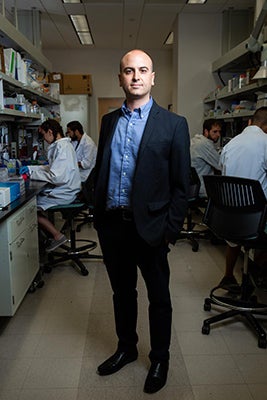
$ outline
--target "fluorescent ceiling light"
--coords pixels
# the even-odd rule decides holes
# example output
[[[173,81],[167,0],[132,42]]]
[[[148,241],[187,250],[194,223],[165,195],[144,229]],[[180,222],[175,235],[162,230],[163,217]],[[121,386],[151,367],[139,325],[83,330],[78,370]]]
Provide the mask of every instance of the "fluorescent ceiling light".
[[[63,3],[81,3],[81,0],[62,0]]]
[[[89,27],[86,16],[84,15],[70,15],[71,20],[77,32],[78,31],[89,31]]]
[[[77,34],[80,40],[81,44],[86,45],[91,45],[93,44],[93,40],[91,35],[90,32],[77,32]]]
[[[173,44],[174,39],[174,35],[173,32],[170,32],[165,41],[164,40],[164,44],[169,45]]]
[[[205,4],[207,0],[187,0],[187,4]]]
[[[82,45],[90,45],[94,44],[87,19],[85,15],[69,15],[70,18],[75,30],[78,37]]]

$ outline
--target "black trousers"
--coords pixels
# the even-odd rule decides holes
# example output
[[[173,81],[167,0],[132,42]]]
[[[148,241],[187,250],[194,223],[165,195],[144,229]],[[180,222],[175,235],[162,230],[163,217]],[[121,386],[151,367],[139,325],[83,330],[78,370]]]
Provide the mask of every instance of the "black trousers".
[[[99,240],[108,274],[113,292],[113,299],[116,330],[118,338],[118,350],[135,351],[138,340],[138,336],[136,331],[137,319],[137,267],[139,267],[146,286],[149,302],[149,321],[151,350],[149,356],[151,361],[165,361],[169,359],[169,351],[171,332],[172,308],[169,289],[169,278],[170,274],[167,256],[169,249],[165,242],[159,246],[153,247],[146,243],[138,234],[133,221],[125,220],[120,213],[112,212],[107,212],[104,223],[98,231]]]

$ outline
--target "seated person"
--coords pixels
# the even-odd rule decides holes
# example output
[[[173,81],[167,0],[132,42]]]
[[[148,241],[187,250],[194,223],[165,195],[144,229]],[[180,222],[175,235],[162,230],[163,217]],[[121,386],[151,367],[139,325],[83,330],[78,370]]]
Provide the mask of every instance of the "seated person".
[[[50,244],[46,249],[47,252],[51,252],[68,240],[52,223],[42,212],[53,206],[69,204],[74,201],[81,188],[81,181],[75,152],[69,138],[65,137],[61,126],[57,121],[50,119],[42,123],[39,130],[45,141],[49,144],[48,151],[48,157],[49,165],[43,165],[25,166],[20,168],[20,173],[29,175],[30,179],[45,181],[50,184],[37,196],[38,218],[39,227],[50,234],[53,238]]]
[[[224,147],[221,154],[220,161],[222,172],[225,175],[253,179],[260,182],[266,197],[267,197],[267,111],[267,107],[260,107],[254,114],[247,127],[241,133],[237,135],[228,143]],[[224,276],[218,286],[233,293],[240,293],[240,288],[234,274],[234,268],[238,257],[240,253],[240,246],[228,242],[226,252],[226,263]]]
[[[94,142],[89,135],[84,132],[83,127],[78,121],[72,121],[67,124],[67,135],[71,138],[76,154],[82,182],[86,181],[87,178],[95,165],[96,158],[97,148]]]
[[[191,159],[191,165],[195,168],[198,175],[200,179],[201,184],[199,194],[200,197],[206,197],[206,192],[204,183],[203,178],[204,175],[210,175],[217,171],[220,171],[219,160],[220,156],[214,145],[216,143],[217,143],[221,135],[222,126],[221,122],[215,119],[210,119],[204,121],[202,134],[197,134],[192,138],[191,143],[190,149]]]

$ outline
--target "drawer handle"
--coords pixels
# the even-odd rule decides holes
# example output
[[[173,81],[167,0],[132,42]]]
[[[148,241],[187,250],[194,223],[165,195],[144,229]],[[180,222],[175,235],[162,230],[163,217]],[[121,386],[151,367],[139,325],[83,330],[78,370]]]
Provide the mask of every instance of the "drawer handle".
[[[17,248],[21,247],[21,246],[25,240],[25,238],[21,237],[23,238],[19,238],[21,239],[16,242]]]
[[[33,232],[35,229],[36,231],[36,229],[38,225],[35,223],[31,224],[31,225],[29,229],[30,229],[30,232]]]
[[[33,204],[30,208],[29,212],[30,210],[30,214],[31,213],[35,212],[36,208],[35,204],[34,206]]]
[[[20,217],[16,222],[17,226],[20,226],[24,220],[24,217]]]

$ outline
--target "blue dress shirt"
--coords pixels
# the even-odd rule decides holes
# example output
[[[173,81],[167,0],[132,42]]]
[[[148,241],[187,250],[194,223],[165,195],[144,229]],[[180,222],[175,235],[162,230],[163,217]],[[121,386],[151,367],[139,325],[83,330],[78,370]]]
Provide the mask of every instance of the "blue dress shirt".
[[[118,121],[112,141],[111,150],[110,171],[107,198],[107,209],[111,209],[121,207],[131,209],[131,199],[132,183],[140,144],[143,134],[149,113],[153,103],[152,97],[149,102],[143,106],[131,112],[124,103],[121,108],[122,114]]]

